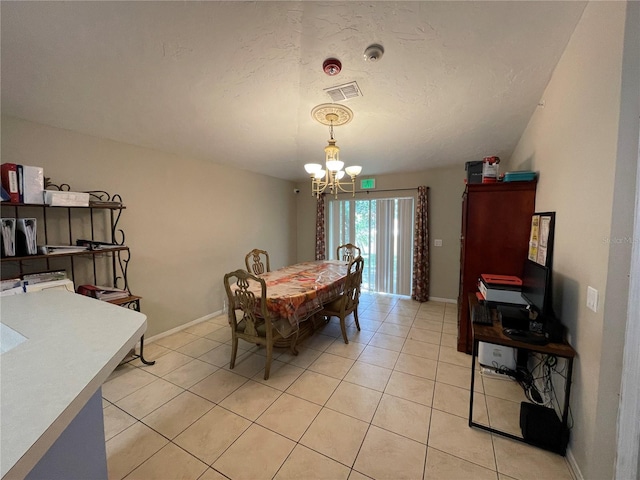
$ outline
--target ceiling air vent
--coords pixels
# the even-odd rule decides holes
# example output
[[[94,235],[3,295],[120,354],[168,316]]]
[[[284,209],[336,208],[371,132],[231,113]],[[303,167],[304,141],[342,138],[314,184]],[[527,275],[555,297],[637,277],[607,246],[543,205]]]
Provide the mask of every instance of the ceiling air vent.
[[[331,98],[333,102],[342,101],[348,100],[353,98],[363,96],[356,82],[354,81],[349,83],[326,89],[325,90]]]

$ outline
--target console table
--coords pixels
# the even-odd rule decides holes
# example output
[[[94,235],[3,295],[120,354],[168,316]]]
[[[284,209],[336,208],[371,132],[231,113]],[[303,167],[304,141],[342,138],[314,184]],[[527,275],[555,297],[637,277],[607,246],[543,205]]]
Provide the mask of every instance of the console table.
[[[469,415],[469,426],[478,428],[516,440],[549,450],[564,456],[566,452],[566,442],[561,442],[561,446],[557,449],[552,449],[518,436],[473,421],[473,396],[475,381],[475,366],[479,343],[482,342],[510,347],[534,353],[554,356],[567,359],[568,363],[565,383],[564,398],[561,423],[563,433],[567,431],[573,362],[576,352],[568,343],[549,343],[545,345],[536,345],[514,340],[504,335],[502,331],[502,326],[497,316],[497,311],[492,309],[493,325],[472,324],[472,332],[473,336]],[[475,295],[470,294],[468,298],[470,313],[473,306],[478,303]]]

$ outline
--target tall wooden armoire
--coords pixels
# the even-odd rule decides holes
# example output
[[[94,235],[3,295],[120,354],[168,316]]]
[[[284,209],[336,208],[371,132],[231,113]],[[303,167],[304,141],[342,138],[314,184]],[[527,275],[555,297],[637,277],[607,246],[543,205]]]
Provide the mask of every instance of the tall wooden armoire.
[[[476,292],[479,276],[483,273],[501,274],[521,276],[525,259],[527,258],[531,219],[535,209],[536,180],[529,182],[504,182],[489,184],[467,184],[462,199],[462,222],[460,262],[460,284],[458,302],[458,328],[457,351],[471,353],[472,343],[472,335],[468,304],[468,294]]]

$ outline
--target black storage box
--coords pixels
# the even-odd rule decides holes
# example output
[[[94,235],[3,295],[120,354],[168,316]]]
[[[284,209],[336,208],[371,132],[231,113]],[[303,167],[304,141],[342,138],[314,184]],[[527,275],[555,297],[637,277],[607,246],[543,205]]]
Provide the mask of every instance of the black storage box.
[[[471,161],[465,163],[465,169],[467,173],[467,184],[477,184],[482,183],[483,167],[483,161]]]
[[[563,426],[556,413],[553,409],[527,402],[521,402],[520,419],[520,425],[523,437],[526,442],[531,444],[554,452],[564,456],[569,438],[569,430]]]

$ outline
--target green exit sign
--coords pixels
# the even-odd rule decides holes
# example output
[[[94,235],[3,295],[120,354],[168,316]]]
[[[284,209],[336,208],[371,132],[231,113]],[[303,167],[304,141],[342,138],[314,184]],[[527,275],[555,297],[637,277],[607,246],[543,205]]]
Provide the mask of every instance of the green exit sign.
[[[368,189],[374,189],[375,187],[375,181],[374,177],[369,179],[362,179],[361,182],[361,189],[365,190]]]

